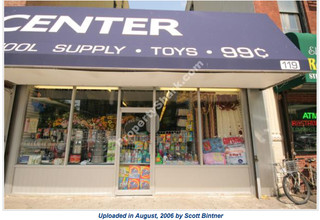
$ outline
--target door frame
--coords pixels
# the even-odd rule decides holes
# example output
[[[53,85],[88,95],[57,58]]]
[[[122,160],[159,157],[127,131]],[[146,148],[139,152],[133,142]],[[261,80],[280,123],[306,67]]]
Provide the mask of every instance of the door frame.
[[[120,157],[121,142],[117,141],[116,148],[116,157],[115,164],[116,162],[115,171],[115,190],[114,192],[116,196],[121,196],[121,195],[125,196],[140,195],[154,195],[154,176],[155,148],[155,118],[151,116],[150,133],[150,142],[149,146],[150,160],[150,190],[118,190],[119,180]],[[145,108],[146,107],[120,107],[120,100],[118,100],[117,126],[116,135],[117,140],[120,140],[121,140],[121,122],[123,113],[142,113],[155,112],[154,106]],[[121,91],[119,88],[119,99],[121,96]],[[155,91],[153,89],[153,100],[155,95]]]

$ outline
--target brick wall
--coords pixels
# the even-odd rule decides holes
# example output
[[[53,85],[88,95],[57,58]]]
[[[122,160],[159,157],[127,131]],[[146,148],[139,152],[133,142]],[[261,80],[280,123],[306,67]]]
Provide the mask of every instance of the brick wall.
[[[316,103],[316,93],[298,92],[289,92],[287,95],[287,102],[290,103],[310,104]]]
[[[26,1],[4,1],[4,5],[5,7],[16,6],[26,6]]]
[[[279,10],[278,6],[277,1],[261,1],[255,0],[254,3],[255,12],[258,13],[263,13],[268,15],[271,20],[275,23],[280,30],[282,30],[281,20],[280,17]]]
[[[310,33],[315,34],[316,34],[316,24],[317,16],[316,18],[317,2],[315,1],[303,1],[303,3],[307,19],[307,21]]]

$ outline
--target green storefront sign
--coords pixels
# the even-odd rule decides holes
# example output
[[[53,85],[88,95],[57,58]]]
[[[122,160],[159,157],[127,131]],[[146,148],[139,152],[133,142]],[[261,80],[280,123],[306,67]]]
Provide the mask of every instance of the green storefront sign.
[[[317,73],[316,75],[317,68],[316,59],[317,55],[316,44],[316,36],[315,34],[305,33],[295,33],[291,32],[293,33],[287,33],[286,35],[308,59],[311,72],[306,74],[303,76],[277,86],[274,89],[277,93],[293,88],[300,85],[304,83],[316,83],[317,79]]]

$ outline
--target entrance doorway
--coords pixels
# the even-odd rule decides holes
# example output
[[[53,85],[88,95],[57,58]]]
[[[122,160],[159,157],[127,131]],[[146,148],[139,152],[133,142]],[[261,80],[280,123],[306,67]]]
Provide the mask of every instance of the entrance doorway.
[[[153,168],[152,163],[154,156],[154,118],[147,115],[153,108],[138,108],[135,107],[131,108],[121,108],[120,112],[121,116],[121,126],[118,126],[118,134],[120,134],[121,143],[120,144],[120,156],[118,164],[117,186],[116,195],[152,195],[153,185],[152,176],[153,178]]]

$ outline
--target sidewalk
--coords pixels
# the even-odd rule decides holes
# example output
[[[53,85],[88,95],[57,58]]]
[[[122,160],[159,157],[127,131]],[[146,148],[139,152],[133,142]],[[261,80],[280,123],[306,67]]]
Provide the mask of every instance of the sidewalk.
[[[178,195],[144,196],[121,196],[117,197],[97,196],[51,196],[43,195],[39,196],[13,195],[5,196],[4,203],[5,209],[83,209],[87,210],[90,209],[119,210],[124,209],[139,210],[176,209],[198,209],[217,210],[226,209],[230,210],[253,209],[316,209],[317,207],[316,203],[310,201],[306,204],[298,206],[294,204],[284,196],[278,200],[274,197],[270,197],[260,200],[251,196],[220,196],[192,195]]]

